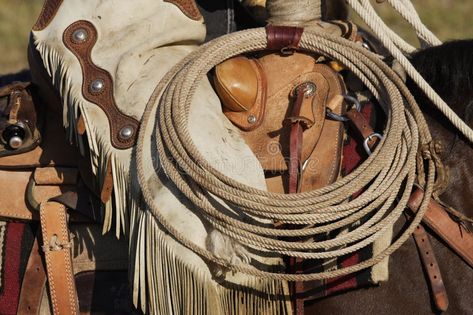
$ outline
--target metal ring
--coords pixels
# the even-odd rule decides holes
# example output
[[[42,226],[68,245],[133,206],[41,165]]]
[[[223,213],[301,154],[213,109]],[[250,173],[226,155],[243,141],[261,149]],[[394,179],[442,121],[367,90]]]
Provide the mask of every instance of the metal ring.
[[[361,104],[358,99],[352,96],[345,94],[341,95],[343,96],[345,100],[352,103],[357,111],[360,112],[361,112],[362,107]]]
[[[364,140],[363,145],[365,150],[368,155],[371,155],[372,153],[371,149],[369,147],[368,142],[372,140],[372,139],[376,137],[377,138],[381,141],[384,139],[384,136],[378,133],[373,133],[370,135]]]
[[[350,119],[343,115],[339,115],[333,112],[331,109],[327,108],[326,109],[326,117],[332,120],[342,122],[346,122],[350,121]]]

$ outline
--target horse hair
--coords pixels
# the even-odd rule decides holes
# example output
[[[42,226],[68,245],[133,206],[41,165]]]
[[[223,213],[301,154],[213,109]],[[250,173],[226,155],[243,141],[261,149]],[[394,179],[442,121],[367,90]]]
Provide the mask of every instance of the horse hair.
[[[433,88],[462,118],[466,118],[466,111],[471,105],[471,101],[473,98],[473,40],[459,40],[448,42],[442,45],[417,51],[412,55],[411,60],[414,66]],[[408,86],[412,88],[413,93],[420,103],[428,103],[424,95],[420,95],[418,88],[413,86],[413,82],[408,81]],[[470,104],[465,109],[465,103]],[[458,108],[457,104],[462,106]]]

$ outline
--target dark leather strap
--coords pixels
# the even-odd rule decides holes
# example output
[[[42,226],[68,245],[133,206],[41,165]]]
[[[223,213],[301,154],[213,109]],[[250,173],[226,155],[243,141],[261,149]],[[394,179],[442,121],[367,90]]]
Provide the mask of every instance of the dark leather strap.
[[[44,202],[40,208],[40,218],[43,242],[42,248],[44,253],[50,294],[53,311],[54,315],[63,314],[78,314],[79,310],[72,266],[71,250],[69,232],[67,225],[66,208],[61,204],[54,202]]]
[[[370,124],[362,114],[354,108],[350,109],[352,110],[347,111],[346,116],[350,119],[350,124],[361,137],[363,141],[373,135],[374,131],[370,125]],[[371,150],[373,150],[379,141],[378,137],[374,137],[368,141],[368,145]]]
[[[39,248],[38,239],[36,238],[33,245],[27,265],[21,288],[20,298],[18,308],[18,314],[29,314],[36,315],[40,313],[41,303],[47,279]]]
[[[413,234],[421,259],[423,263],[424,269],[428,276],[431,291],[433,299],[438,310],[442,312],[447,310],[449,303],[448,297],[437,261],[428,235],[423,226],[419,225]]]
[[[288,168],[289,172],[289,193],[297,193],[299,184],[301,167],[301,161],[303,138],[303,130],[302,121],[299,119],[295,119],[295,117],[299,117],[301,111],[305,90],[303,85],[296,88],[296,100],[293,107],[292,114],[291,124],[290,141],[290,159]]]
[[[272,50],[295,50],[299,48],[300,41],[304,30],[303,28],[297,27],[279,26],[269,25],[266,26],[267,38],[267,49]]]
[[[423,220],[424,223],[428,226],[440,237],[461,257],[465,260],[465,262],[473,268],[473,234],[463,229],[461,225],[454,221],[444,209],[438,203],[433,200],[431,200]],[[411,195],[408,206],[413,212],[417,212],[424,197],[423,189],[417,188]]]
[[[300,116],[302,105],[306,96],[306,85],[302,84],[295,89],[296,98],[289,121],[291,122],[290,143],[290,159],[288,168],[289,172],[289,193],[291,194],[299,192],[302,167],[301,164],[303,139],[303,135],[305,120]],[[294,297],[294,307],[296,315],[304,315],[304,299],[298,296],[304,292],[304,286],[302,282],[295,282],[292,286],[292,290]],[[295,273],[302,272],[302,259],[298,258],[290,258],[290,264]]]

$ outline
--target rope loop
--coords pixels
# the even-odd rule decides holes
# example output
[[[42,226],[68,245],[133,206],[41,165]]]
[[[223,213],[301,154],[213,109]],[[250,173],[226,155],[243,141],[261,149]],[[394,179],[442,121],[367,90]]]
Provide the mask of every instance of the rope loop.
[[[398,76],[374,54],[345,39],[321,33],[305,32],[302,37],[300,46],[302,50],[339,61],[361,79],[383,107],[388,117],[383,138],[371,156],[352,173],[330,185],[317,190],[295,194],[279,194],[256,189],[236,181],[212,166],[193,142],[188,128],[189,114],[197,88],[212,68],[223,61],[236,55],[264,50],[267,44],[265,30],[261,28],[238,32],[224,36],[202,46],[188,56],[171,70],[158,85],[146,107],[139,136],[136,156],[139,180],[144,198],[154,218],[180,243],[205,259],[230,270],[260,277],[292,281],[304,281],[333,278],[362,270],[382,261],[402,245],[421,221],[432,193],[435,171],[434,163],[428,158],[424,201],[407,229],[388,246],[374,257],[347,268],[308,274],[289,274],[262,270],[250,264],[231,264],[199,246],[172,225],[162,214],[154,199],[154,193],[148,185],[149,174],[145,172],[145,164],[153,160],[153,154],[158,156],[162,172],[151,176],[166,175],[180,192],[192,203],[205,224],[254,251],[275,253],[286,256],[308,259],[331,259],[357,251],[371,244],[391,230],[395,222],[402,216],[416,178],[417,154],[421,143],[428,143],[432,140],[426,123],[414,99]],[[215,199],[222,200],[245,217],[255,219],[250,222],[239,220],[215,207]],[[262,224],[265,219],[295,226],[294,229],[282,229]],[[149,139],[154,139],[155,152],[149,152]],[[351,201],[346,198],[360,191],[364,191]],[[293,241],[302,237],[310,237],[310,241],[304,242]],[[336,233],[344,229],[348,233]]]

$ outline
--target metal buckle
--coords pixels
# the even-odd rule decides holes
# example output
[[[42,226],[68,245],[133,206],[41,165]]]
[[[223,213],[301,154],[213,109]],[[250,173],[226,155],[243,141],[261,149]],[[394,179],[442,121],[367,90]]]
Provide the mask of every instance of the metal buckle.
[[[374,139],[372,138],[378,138],[381,142],[384,138],[384,136],[378,133],[374,133],[365,138],[365,139],[363,143],[363,146],[365,150],[368,155],[371,155],[372,153],[371,149],[369,147],[368,142],[372,140]]]

